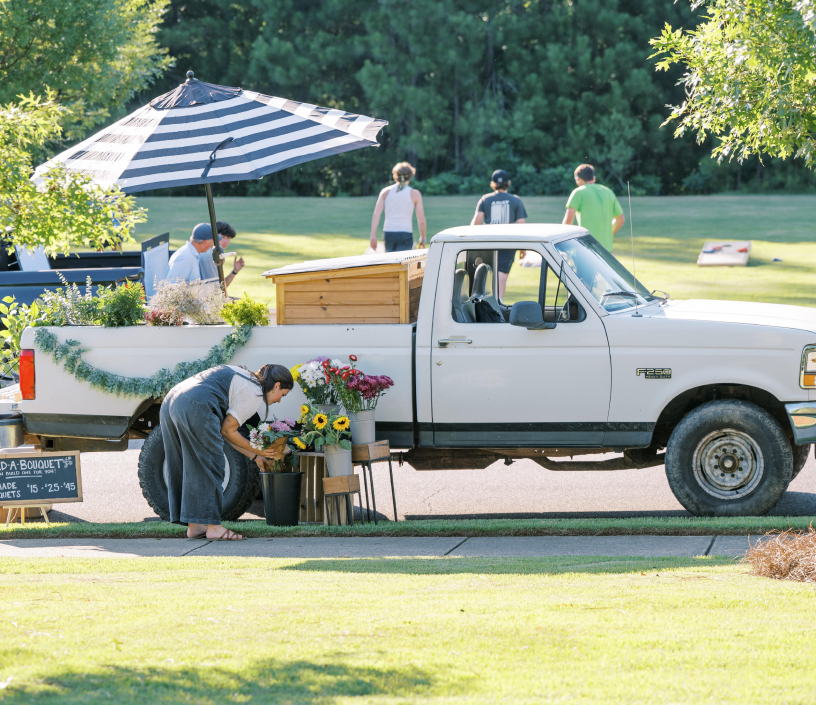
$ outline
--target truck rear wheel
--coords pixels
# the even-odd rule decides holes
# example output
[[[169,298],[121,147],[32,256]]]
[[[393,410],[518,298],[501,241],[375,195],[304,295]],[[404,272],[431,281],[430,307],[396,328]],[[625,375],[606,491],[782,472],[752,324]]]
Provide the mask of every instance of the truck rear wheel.
[[[675,497],[688,511],[697,516],[724,516],[763,515],[775,506],[786,490],[792,478],[793,454],[788,440],[776,419],[758,405],[738,400],[723,400],[705,403],[686,415],[675,428],[668,442],[665,467],[668,480]]]
[[[222,521],[234,521],[247,511],[258,492],[260,481],[257,465],[225,442],[224,447],[225,476]],[[156,514],[164,521],[169,521],[169,506],[167,491],[165,457],[161,425],[156,425],[145,440],[139,457],[138,470],[139,480],[143,495]]]

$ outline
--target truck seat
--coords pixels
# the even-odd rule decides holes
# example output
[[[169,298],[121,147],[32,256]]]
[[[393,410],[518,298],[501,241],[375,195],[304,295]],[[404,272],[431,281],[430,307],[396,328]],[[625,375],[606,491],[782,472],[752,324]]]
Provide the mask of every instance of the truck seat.
[[[470,302],[468,297],[469,291],[469,275],[465,269],[457,269],[454,277],[453,300],[453,316],[456,321],[462,323],[472,323],[476,321],[474,304]]]
[[[497,312],[501,315],[501,310],[498,304],[493,291],[493,275],[492,268],[487,263],[482,263],[476,269],[474,275],[474,282],[471,299],[469,300],[472,306],[477,299],[482,299],[486,302]]]

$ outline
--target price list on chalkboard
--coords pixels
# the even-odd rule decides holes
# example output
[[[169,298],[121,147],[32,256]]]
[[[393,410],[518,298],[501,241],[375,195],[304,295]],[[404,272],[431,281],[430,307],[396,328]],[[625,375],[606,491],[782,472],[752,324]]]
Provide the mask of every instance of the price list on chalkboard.
[[[0,454],[0,505],[33,505],[82,501],[81,475],[78,450],[59,453],[40,453]]]

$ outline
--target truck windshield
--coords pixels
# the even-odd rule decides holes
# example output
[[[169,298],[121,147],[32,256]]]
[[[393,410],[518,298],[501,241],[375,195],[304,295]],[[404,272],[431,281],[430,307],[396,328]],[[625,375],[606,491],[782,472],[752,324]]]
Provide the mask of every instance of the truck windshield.
[[[556,248],[573,271],[605,310],[611,312],[619,311],[649,302],[656,300],[642,284],[633,278],[631,273],[591,235],[586,235],[567,240],[555,244]]]

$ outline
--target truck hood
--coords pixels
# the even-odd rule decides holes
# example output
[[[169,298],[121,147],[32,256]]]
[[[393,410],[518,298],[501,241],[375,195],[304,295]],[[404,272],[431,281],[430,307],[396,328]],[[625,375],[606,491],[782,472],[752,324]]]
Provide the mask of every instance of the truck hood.
[[[816,333],[816,308],[788,305],[734,301],[706,300],[686,300],[670,302],[650,317],[664,317],[668,319],[677,319],[722,322],[796,329]]]

